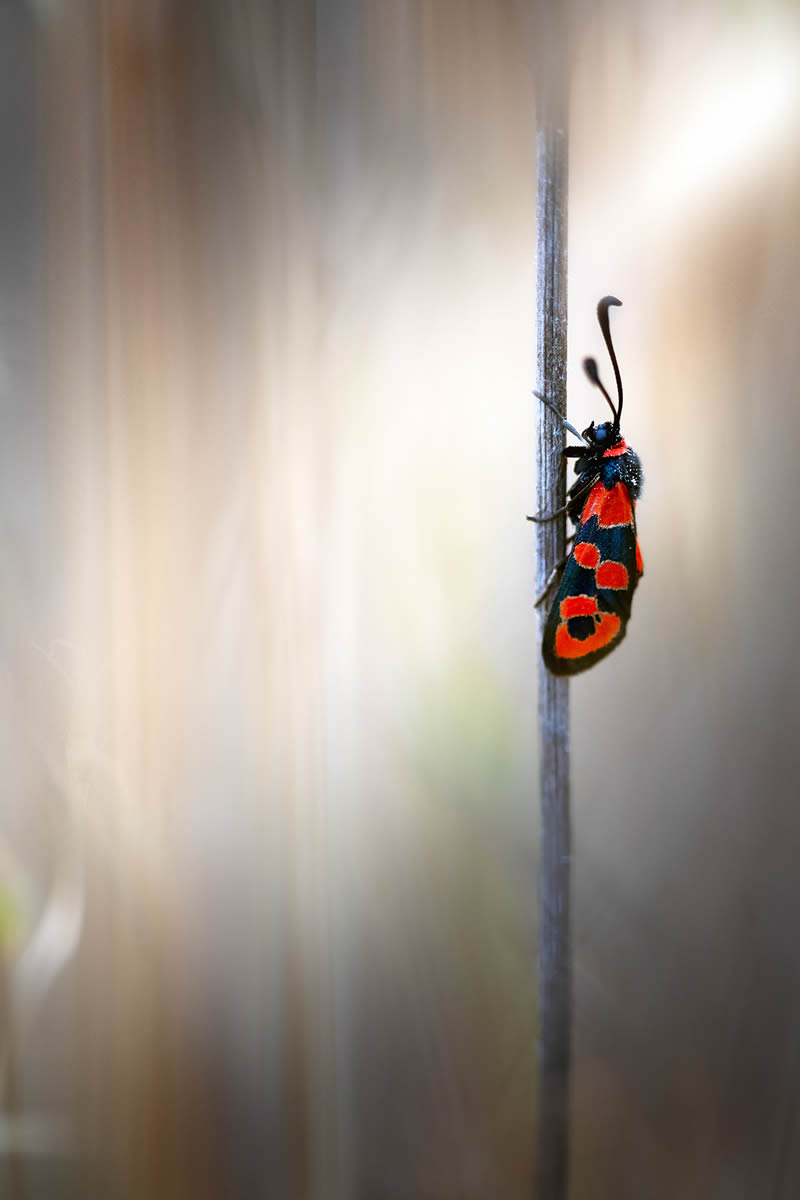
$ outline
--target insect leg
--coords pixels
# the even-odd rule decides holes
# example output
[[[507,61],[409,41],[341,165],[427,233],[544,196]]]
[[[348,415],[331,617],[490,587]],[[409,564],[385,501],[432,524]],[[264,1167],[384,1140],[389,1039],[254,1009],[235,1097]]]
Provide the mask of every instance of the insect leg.
[[[537,523],[545,523],[555,519],[568,511],[569,503],[568,503],[551,513],[531,516],[526,516],[527,520]]]
[[[568,512],[573,502],[585,495],[598,480],[599,475],[593,475],[583,486],[574,491],[570,490],[566,504],[553,512],[548,514],[543,514],[532,516],[527,516],[526,519],[537,523],[543,523],[554,519],[563,514]],[[575,482],[580,483],[580,479]]]
[[[542,591],[535,601],[535,607],[538,607],[545,599],[553,584],[565,567],[570,557],[571,550],[569,550],[561,560],[555,565],[548,578]],[[571,543],[575,537],[574,531],[567,539],[567,544]]]
[[[534,390],[533,393],[546,407],[550,408],[556,417],[561,421],[564,426],[584,443],[584,445],[588,445],[582,434],[564,417],[552,402],[547,399],[540,393]]]

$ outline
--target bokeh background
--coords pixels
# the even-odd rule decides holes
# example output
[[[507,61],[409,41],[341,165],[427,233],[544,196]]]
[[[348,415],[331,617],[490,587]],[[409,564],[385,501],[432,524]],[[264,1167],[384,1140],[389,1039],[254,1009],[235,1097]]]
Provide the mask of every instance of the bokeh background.
[[[530,1197],[535,1113],[537,781],[533,510],[535,67],[549,51],[546,7],[520,0],[5,0],[0,6],[0,838],[1,1195],[9,1200],[451,1200]],[[582,355],[603,350],[593,307],[609,291],[624,300],[613,321],[626,387],[625,434],[644,459],[646,485],[638,516],[646,571],[625,645],[572,686],[575,924],[574,1200],[788,1200],[800,1194],[800,696],[798,472],[800,449],[800,13],[791,1],[571,3],[570,415],[579,428],[605,414],[579,369]]]

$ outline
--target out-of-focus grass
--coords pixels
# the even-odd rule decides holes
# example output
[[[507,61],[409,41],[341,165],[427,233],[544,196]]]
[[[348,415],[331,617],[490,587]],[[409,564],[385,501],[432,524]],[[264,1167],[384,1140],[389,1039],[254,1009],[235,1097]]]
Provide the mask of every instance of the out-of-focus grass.
[[[8,569],[0,603],[0,754],[3,833],[45,897],[70,846],[80,846],[85,896],[79,946],[44,998],[21,1063],[25,1112],[66,1114],[79,1152],[28,1158],[31,1197],[274,1197],[513,1196],[529,1194],[535,1030],[536,836],[535,631],[530,513],[533,489],[533,41],[545,34],[529,4],[229,3],[105,3],[0,10],[0,422],[0,559]],[[791,938],[797,912],[795,699],[800,661],[791,632],[800,555],[791,530],[800,429],[794,313],[799,251],[797,16],[783,4],[662,8],[635,3],[576,9],[572,41],[570,417],[580,429],[599,413],[579,360],[601,350],[593,306],[609,290],[624,300],[615,334],[626,386],[625,434],[644,459],[646,482],[638,517],[646,571],[625,645],[572,688],[576,878],[575,1196],[795,1194],[796,994]],[[0,935],[25,944],[12,882],[2,881]]]

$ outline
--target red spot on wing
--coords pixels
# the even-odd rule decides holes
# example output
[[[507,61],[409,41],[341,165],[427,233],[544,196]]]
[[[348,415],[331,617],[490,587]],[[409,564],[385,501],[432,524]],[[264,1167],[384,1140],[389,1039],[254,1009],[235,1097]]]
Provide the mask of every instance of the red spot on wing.
[[[602,457],[613,457],[622,455],[627,452],[628,448],[627,443],[622,439],[604,452]]]
[[[589,543],[584,542],[576,544],[573,548],[573,555],[580,566],[591,569],[595,568],[599,561],[599,552],[596,546]]]
[[[643,561],[641,553],[639,544],[637,538],[636,543],[636,568],[638,575],[643,575]]]
[[[603,499],[606,494],[606,489],[604,484],[599,480],[592,488],[590,492],[580,518],[580,523],[584,524],[591,516],[600,514]]]
[[[613,589],[626,589],[629,585],[629,573],[624,564],[610,560],[600,563],[595,575],[596,584],[598,588]]]
[[[602,613],[595,630],[590,636],[582,640],[570,637],[566,620],[559,624],[555,636],[555,653],[557,657],[565,659],[576,659],[589,655],[606,646],[616,638],[621,628],[620,618],[614,613]]]
[[[629,492],[625,484],[618,481],[612,488],[607,490],[601,500],[598,522],[600,527],[606,528],[630,524],[633,519],[633,510]]]
[[[559,610],[562,620],[565,621],[572,617],[585,615],[590,616],[597,612],[597,598],[584,595],[575,596],[567,597],[561,601]]]

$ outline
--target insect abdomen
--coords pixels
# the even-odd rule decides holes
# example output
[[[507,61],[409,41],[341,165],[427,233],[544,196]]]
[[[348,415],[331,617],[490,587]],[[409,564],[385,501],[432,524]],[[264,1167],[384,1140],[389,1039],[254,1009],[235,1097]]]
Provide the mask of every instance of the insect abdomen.
[[[545,625],[543,640],[543,654],[547,667],[557,675],[575,674],[592,666],[615,648],[624,637],[631,610],[632,600],[642,569],[635,527],[634,502],[628,487],[621,477],[627,470],[623,458],[609,459],[611,486],[607,487],[603,478],[593,486],[580,517],[574,545]],[[629,452],[637,465],[637,456]]]

